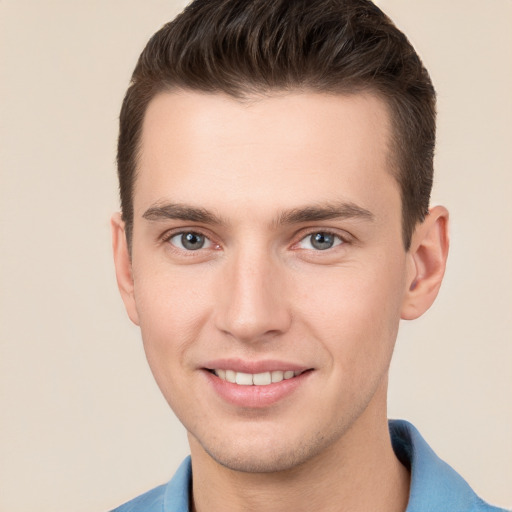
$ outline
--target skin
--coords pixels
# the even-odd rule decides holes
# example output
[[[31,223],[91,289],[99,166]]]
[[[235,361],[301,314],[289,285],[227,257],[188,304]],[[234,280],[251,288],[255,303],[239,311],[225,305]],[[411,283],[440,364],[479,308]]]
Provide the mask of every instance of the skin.
[[[327,95],[316,93],[280,93],[240,101],[221,95],[184,91],[160,94],[149,104],[143,127],[141,153],[134,193],[134,224],[131,256],[128,250],[120,214],[112,218],[114,255],[119,286],[130,319],[140,326],[148,361],[161,391],[189,434],[194,476],[193,499],[195,510],[352,510],[406,510],[409,475],[393,454],[387,428],[386,398],[388,370],[400,320],[417,318],[433,303],[443,277],[448,247],[446,209],[437,206],[415,230],[410,250],[405,252],[401,231],[401,205],[399,187],[391,173],[389,148],[390,124],[386,105],[373,94]],[[276,360],[310,370],[294,392],[265,407],[244,407],[226,402],[212,387],[208,363],[221,358],[246,362]],[[194,251],[183,248],[181,234],[193,232],[205,237],[205,246]],[[312,244],[311,234],[331,234],[334,245],[321,251]]]

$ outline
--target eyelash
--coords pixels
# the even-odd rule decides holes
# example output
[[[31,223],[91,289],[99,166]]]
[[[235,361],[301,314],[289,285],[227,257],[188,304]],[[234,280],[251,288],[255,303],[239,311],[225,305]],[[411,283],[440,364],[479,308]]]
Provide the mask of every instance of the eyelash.
[[[293,245],[294,247],[309,239],[310,240],[315,235],[323,235],[323,237],[332,237],[335,241],[333,245],[329,247],[322,249],[315,248],[311,249],[303,249],[306,250],[311,250],[319,253],[333,249],[338,246],[348,243],[348,237],[345,237],[336,232],[330,230],[320,229],[315,230],[311,230],[306,233],[302,235],[298,242]]]
[[[220,247],[220,244],[214,241],[212,237],[197,229],[186,230],[182,229],[181,230],[168,232],[161,237],[162,242],[167,243],[175,250],[181,253],[187,253],[191,256],[203,249],[216,249]],[[300,243],[315,235],[319,234],[335,238],[338,242],[331,247],[323,249],[302,249],[317,253],[328,252],[337,247],[351,242],[350,237],[346,234],[342,235],[339,233],[332,230],[324,229],[310,229],[307,231],[303,231],[299,234],[300,238],[292,244],[292,249],[302,250],[297,247]],[[185,235],[189,234],[203,237],[212,245],[209,247],[201,247],[194,250],[192,249],[188,250],[182,247],[178,247],[170,241],[175,237]]]
[[[221,244],[215,243],[212,239],[212,237],[197,229],[192,229],[188,230],[180,229],[182,230],[167,232],[161,237],[161,241],[170,245],[173,249],[181,252],[194,254],[204,248],[202,247],[195,250],[186,250],[188,249],[178,247],[171,242],[172,239],[179,236],[188,235],[193,235],[202,237],[210,243],[214,248],[219,246]],[[212,247],[206,247],[209,249]]]

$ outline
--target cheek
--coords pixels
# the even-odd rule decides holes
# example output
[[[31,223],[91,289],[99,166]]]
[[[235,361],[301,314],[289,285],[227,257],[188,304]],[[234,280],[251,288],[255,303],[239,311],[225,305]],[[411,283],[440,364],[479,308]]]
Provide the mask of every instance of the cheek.
[[[304,295],[303,318],[310,318],[310,328],[315,329],[318,339],[323,339],[334,359],[344,361],[345,366],[362,367],[359,360],[366,359],[371,364],[386,361],[390,358],[398,329],[405,279],[401,264],[394,263],[388,258],[386,262],[376,265],[361,265],[336,269],[322,287],[310,287],[311,293]]]
[[[175,333],[186,332],[196,326],[205,312],[208,301],[208,276],[203,273],[194,270],[191,266],[180,269],[172,268],[167,262],[154,258],[150,261],[143,261],[138,266],[134,266],[134,291],[137,310],[141,320],[141,329],[146,332],[151,333],[162,330],[164,334],[171,336]]]
[[[193,308],[192,294],[185,293],[175,281],[170,281],[159,275],[158,279],[147,278],[139,280],[135,288],[135,297],[139,314],[141,334],[146,358],[157,385],[171,408],[178,414],[180,405],[191,390],[186,387],[188,369],[186,363],[191,344],[196,340],[200,322],[198,316],[197,302]]]
[[[161,388],[165,384],[161,381],[171,378],[177,372],[170,372],[170,368],[183,367],[187,352],[197,338],[210,313],[209,302],[205,292],[206,286],[197,286],[199,278],[178,272],[170,272],[165,268],[160,268],[156,265],[145,265],[144,268],[151,268],[152,272],[144,274],[134,271],[134,292],[144,347],[149,364]]]

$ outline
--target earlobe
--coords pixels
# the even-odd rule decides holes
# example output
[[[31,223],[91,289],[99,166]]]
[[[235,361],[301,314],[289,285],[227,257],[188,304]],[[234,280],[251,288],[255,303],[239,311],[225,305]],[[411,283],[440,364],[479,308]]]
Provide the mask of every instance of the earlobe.
[[[408,320],[415,319],[427,311],[434,301],[438,293],[444,275],[449,246],[448,223],[449,212],[443,206],[436,206],[430,210],[428,215],[422,223],[417,226],[413,235],[411,246],[407,256],[409,260],[409,267],[407,279],[407,288],[402,307],[401,317]]]
[[[112,244],[115,268],[118,287],[128,315],[132,322],[139,326],[139,320],[134,295],[134,285],[132,269],[132,264],[125,231],[125,224],[120,213],[115,213],[111,219]]]

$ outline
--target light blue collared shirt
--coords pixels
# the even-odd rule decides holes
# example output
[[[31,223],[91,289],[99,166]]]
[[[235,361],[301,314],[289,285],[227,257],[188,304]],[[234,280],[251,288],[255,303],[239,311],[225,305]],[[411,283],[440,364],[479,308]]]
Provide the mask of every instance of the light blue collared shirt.
[[[506,509],[491,506],[478,497],[463,478],[450,466],[437,457],[413,425],[403,420],[390,420],[389,427],[394,450],[400,461],[411,470],[411,483],[409,500],[406,512],[507,512]],[[191,486],[192,476],[190,457],[186,457],[170,482],[141,495],[111,512],[189,512],[189,490]]]

